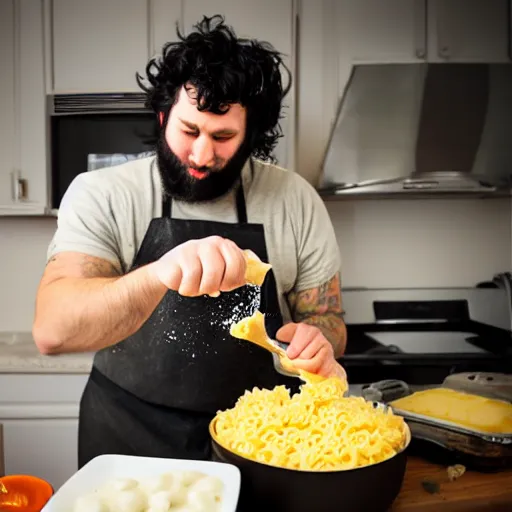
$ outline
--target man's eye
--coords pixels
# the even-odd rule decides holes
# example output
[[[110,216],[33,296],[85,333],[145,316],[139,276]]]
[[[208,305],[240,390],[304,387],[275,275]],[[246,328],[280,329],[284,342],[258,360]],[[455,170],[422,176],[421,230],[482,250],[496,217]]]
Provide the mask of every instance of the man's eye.
[[[185,134],[191,136],[197,136],[197,132],[191,131],[184,131]]]
[[[213,136],[214,140],[219,141],[221,142],[230,140],[233,137],[231,136]]]

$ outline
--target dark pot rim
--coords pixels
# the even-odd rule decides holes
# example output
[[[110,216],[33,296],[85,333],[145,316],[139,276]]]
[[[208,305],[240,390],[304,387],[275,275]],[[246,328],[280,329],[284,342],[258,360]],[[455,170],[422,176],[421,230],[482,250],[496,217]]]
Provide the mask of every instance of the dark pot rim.
[[[221,448],[232,455],[253,464],[275,469],[304,474],[334,474],[339,473],[354,472],[363,470],[383,464],[397,457],[408,449],[412,438],[410,428],[405,420],[403,424],[403,429],[405,433],[406,439],[402,449],[390,457],[381,461],[366,465],[353,468],[330,470],[324,470],[318,471],[290,468],[279,466],[255,460],[251,458],[233,451],[219,440],[215,428],[218,418],[214,417],[209,424],[209,431],[212,441]]]

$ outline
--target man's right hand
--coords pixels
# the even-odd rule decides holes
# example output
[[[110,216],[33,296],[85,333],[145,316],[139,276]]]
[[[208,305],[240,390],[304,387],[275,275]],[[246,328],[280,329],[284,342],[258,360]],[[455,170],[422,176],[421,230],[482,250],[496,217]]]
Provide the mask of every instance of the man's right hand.
[[[221,292],[233,290],[246,284],[245,276],[247,263],[243,251],[233,241],[217,236],[213,236],[202,239],[188,241],[174,248],[151,265],[155,275],[168,288],[176,291],[184,296],[217,295]]]

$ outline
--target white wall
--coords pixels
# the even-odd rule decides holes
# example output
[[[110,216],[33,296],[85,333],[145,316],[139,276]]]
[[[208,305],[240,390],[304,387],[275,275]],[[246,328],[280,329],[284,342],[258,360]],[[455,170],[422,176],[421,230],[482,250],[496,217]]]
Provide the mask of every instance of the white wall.
[[[478,282],[491,279],[495,273],[510,270],[512,258],[511,241],[511,212],[509,199],[483,200],[399,200],[332,202],[327,203],[336,231],[343,262],[343,287],[396,287],[400,288],[473,286]]]
[[[0,217],[0,331],[30,331],[34,308],[34,303],[37,286],[45,265],[47,248],[56,226],[56,219],[50,218],[16,218]]]

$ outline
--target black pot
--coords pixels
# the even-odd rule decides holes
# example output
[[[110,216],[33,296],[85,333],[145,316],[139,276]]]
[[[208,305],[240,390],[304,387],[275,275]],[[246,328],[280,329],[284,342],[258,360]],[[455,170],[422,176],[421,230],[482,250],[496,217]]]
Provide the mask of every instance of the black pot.
[[[391,458],[382,462],[363,467],[348,470],[315,472],[275,467],[240,456],[222,446],[215,437],[215,418],[210,424],[210,433],[212,440],[213,461],[233,464],[238,467],[241,473],[241,488],[238,512],[341,512],[386,512],[399,494],[405,474],[407,458],[406,452],[410,442],[410,432],[407,426],[407,441],[403,450]]]

